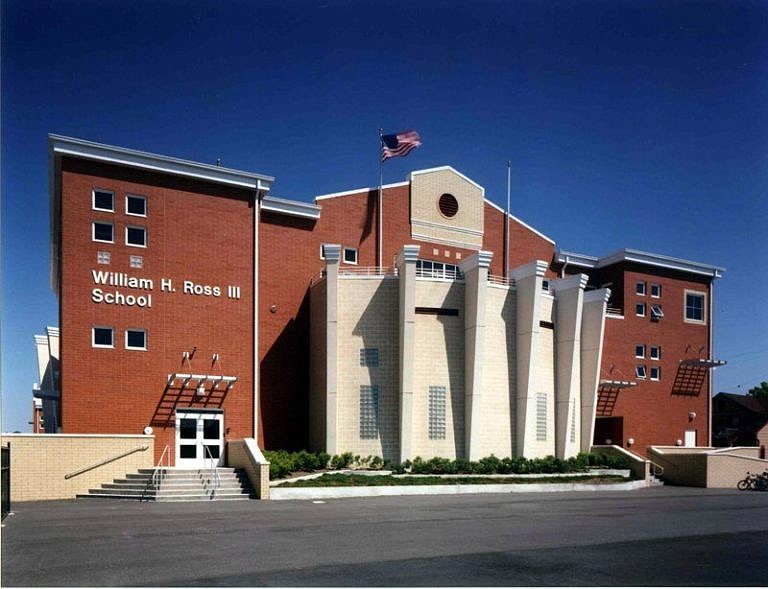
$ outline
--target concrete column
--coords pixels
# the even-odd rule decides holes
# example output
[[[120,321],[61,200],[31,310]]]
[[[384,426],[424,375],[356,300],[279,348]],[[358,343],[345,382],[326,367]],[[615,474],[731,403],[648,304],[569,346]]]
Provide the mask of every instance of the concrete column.
[[[539,324],[542,302],[542,282],[548,264],[540,259],[511,270],[510,275],[516,281],[516,350],[517,384],[515,392],[516,422],[516,455],[525,457],[535,436],[535,399],[536,390],[535,373],[537,340],[541,329]]]
[[[581,452],[589,452],[593,442],[597,400],[600,375],[606,310],[607,302],[610,296],[610,289],[600,289],[586,292],[583,297],[582,325],[581,332]]]
[[[421,247],[417,245],[405,245],[397,256],[396,263],[399,279],[399,364],[400,436],[400,462],[413,458],[413,391],[414,355],[415,309],[415,291],[416,263]]]
[[[588,276],[584,274],[578,274],[566,278],[550,281],[550,289],[555,295],[555,448],[556,456],[562,459],[574,456],[580,451],[580,426],[579,415],[581,407],[581,331],[583,298]]]
[[[492,252],[479,251],[462,262],[460,266],[465,278],[465,455],[468,460],[477,460],[483,457],[478,452],[480,429],[483,360],[485,355],[485,318],[488,269],[492,258]]]
[[[326,430],[325,451],[331,455],[338,454],[338,332],[338,280],[341,246],[337,244],[325,244],[324,249],[326,264],[327,309],[326,315]]]

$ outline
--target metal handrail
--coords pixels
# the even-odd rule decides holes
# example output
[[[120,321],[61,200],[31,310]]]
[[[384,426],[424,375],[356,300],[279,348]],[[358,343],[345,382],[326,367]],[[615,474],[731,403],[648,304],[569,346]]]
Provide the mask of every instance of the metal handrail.
[[[663,476],[664,472],[664,467],[648,459],[647,459],[651,466],[651,473],[653,476],[657,476],[659,477]]]
[[[214,497],[221,484],[220,475],[216,466],[215,460],[208,446],[203,444],[204,449],[208,456],[204,458],[206,461],[211,460],[211,466],[212,476],[214,483],[213,489],[211,494],[211,498]]]
[[[94,469],[127,456],[140,451],[146,451],[150,446],[144,445],[130,450],[113,457],[99,461],[99,462],[69,473],[64,476],[65,479],[69,479],[83,473]]]
[[[487,281],[491,284],[497,285],[515,287],[515,279],[511,277],[506,277],[488,274]]]
[[[170,468],[170,460],[169,445],[166,445],[155,467],[151,480],[152,487],[157,491],[162,484],[165,476],[165,470],[163,467],[163,461],[167,460],[168,463],[166,468]]]
[[[366,276],[378,277],[387,276],[393,276],[397,274],[391,267],[383,266],[359,266],[355,267],[345,266],[340,268],[338,273],[340,277],[347,276],[351,276],[355,277]]]

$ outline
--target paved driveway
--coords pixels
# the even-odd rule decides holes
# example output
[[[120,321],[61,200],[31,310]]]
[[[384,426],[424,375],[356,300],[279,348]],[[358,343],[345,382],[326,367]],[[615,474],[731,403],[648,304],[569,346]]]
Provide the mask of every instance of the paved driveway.
[[[768,493],[663,487],[637,491],[526,495],[396,497],[338,500],[316,503],[309,501],[166,504],[148,504],[86,500],[17,504],[2,530],[2,585],[7,586],[63,585],[242,586],[277,585],[307,586],[628,585],[768,585]]]

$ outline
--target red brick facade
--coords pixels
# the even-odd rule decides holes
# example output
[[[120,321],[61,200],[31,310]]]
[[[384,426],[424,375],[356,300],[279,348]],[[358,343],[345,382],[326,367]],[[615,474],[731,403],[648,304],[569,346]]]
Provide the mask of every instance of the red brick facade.
[[[174,442],[174,419],[168,420],[161,402],[170,400],[165,387],[168,374],[180,369],[182,353],[197,348],[193,364],[202,374],[209,371],[212,354],[217,353],[226,372],[240,379],[220,404],[225,411],[225,438],[253,436],[253,348],[252,344],[253,214],[251,196],[247,191],[75,159],[63,158],[61,188],[61,274],[60,293],[62,424],[65,433],[140,433],[150,424],[156,435],[156,455]],[[92,289],[153,296],[151,309],[92,302]],[[114,272],[151,279],[154,283],[151,291],[95,284],[92,272]],[[184,280],[202,285],[241,286],[241,299],[231,300],[223,292],[219,297],[183,293]],[[114,192],[114,213],[92,210],[92,191],[95,187]],[[92,347],[92,326],[114,327],[114,349]],[[146,226],[148,239],[146,249],[125,245],[125,226]],[[126,350],[125,329],[147,329],[147,351]],[[93,220],[114,224],[114,244],[98,243],[91,238]],[[147,218],[126,215],[125,194],[147,197]],[[143,256],[143,269],[130,268],[130,255]],[[111,264],[97,264],[97,251],[110,252]],[[162,278],[170,279],[176,292],[161,291]],[[199,406],[205,402],[191,397],[180,405]]]

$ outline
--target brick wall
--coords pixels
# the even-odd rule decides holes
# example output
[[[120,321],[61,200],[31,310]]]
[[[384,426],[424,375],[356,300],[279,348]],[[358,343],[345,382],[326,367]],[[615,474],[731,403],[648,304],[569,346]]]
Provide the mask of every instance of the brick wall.
[[[61,348],[62,426],[64,433],[141,433],[146,425],[152,425],[157,437],[156,460],[166,444],[174,446],[174,423],[157,409],[165,393],[167,375],[181,368],[181,353],[197,347],[192,372],[235,375],[240,379],[222,402],[188,395],[178,406],[221,405],[225,413],[225,438],[252,435],[253,392],[252,299],[253,253],[253,211],[248,191],[64,157],[62,168],[62,239],[60,308]],[[152,308],[98,304],[91,299],[95,287],[127,294],[152,296]],[[94,284],[93,270],[122,273],[152,280],[152,291]],[[115,349],[93,348],[91,332],[93,325],[115,328]],[[113,213],[92,210],[92,190],[96,188],[113,191],[115,209]],[[126,350],[124,333],[127,328],[147,329],[147,351]],[[129,194],[147,197],[147,218],[126,215],[125,195]],[[147,248],[130,247],[124,242],[127,225],[147,227]],[[113,223],[115,244],[92,241],[92,221]],[[220,297],[184,293],[184,281],[221,287]],[[227,284],[240,287],[240,300],[227,298]],[[110,252],[110,265],[96,264],[98,251]],[[143,257],[143,269],[130,268],[130,255]],[[161,291],[162,278],[171,279],[175,292]],[[220,354],[221,367],[210,367],[213,352]]]
[[[4,445],[9,445],[11,452],[11,502],[74,498],[78,494],[87,493],[90,488],[97,488],[129,473],[134,473],[140,468],[152,468],[153,462],[154,436],[124,436],[47,434],[3,434],[0,441]],[[116,459],[70,478],[64,476],[109,459]],[[127,456],[116,458],[129,452]]]

